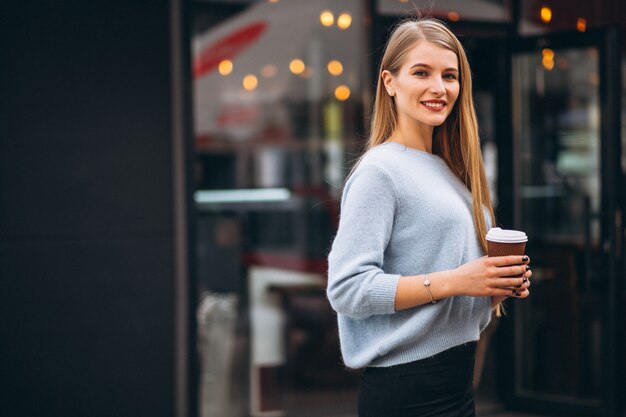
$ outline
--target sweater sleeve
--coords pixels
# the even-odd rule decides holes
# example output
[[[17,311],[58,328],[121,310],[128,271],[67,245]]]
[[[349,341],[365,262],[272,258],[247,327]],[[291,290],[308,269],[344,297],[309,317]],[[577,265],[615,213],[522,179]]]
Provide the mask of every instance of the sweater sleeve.
[[[400,275],[384,273],[383,268],[384,253],[393,231],[394,218],[398,203],[395,187],[387,175],[375,166],[361,166],[352,175],[347,182],[343,192],[339,227],[329,255],[329,266],[327,295],[334,310],[343,315],[357,319],[362,319],[373,315],[390,314],[394,313],[396,289]]]

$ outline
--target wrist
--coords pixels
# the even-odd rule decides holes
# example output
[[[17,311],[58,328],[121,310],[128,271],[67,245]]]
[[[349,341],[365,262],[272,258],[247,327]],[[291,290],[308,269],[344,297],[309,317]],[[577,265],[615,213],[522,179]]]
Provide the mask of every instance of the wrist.
[[[437,303],[437,299],[436,301],[435,299],[430,288],[431,283],[428,277],[428,274],[424,274],[423,276],[424,276],[423,284],[427,291],[431,302],[433,304]]]
[[[449,276],[448,271],[442,271],[438,272],[432,273],[422,275],[422,280],[426,278],[431,282],[430,289],[434,299],[438,300],[446,298],[453,296],[453,286],[451,282],[452,276]]]
[[[451,291],[453,291],[455,296],[467,296],[469,295],[465,289],[466,281],[467,283],[466,276],[461,267],[458,267],[450,271],[450,275],[449,280],[451,288]]]

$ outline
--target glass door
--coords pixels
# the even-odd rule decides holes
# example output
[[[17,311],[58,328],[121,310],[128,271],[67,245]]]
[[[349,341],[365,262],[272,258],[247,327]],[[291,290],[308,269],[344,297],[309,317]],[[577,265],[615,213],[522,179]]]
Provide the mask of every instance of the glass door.
[[[616,325],[617,313],[611,290],[622,277],[616,268],[620,246],[621,213],[616,196],[620,194],[619,137],[610,126],[619,106],[611,91],[613,76],[607,65],[607,52],[610,45],[608,32],[555,35],[517,40],[512,57],[512,81],[513,185],[512,199],[514,227],[525,231],[529,235],[528,253],[533,261],[532,296],[523,302],[514,304],[512,318],[514,330],[512,337],[514,346],[513,401],[521,407],[579,415],[617,416],[615,403]]]
[[[368,105],[369,72],[367,26],[369,12],[361,0],[332,1],[328,0],[252,1],[192,0],[193,19],[192,60],[193,75],[196,227],[197,285],[198,383],[199,417],[331,416],[356,414],[358,372],[347,372],[341,361],[336,318],[325,294],[328,249],[336,232],[342,184],[362,144],[364,127],[363,111]]]

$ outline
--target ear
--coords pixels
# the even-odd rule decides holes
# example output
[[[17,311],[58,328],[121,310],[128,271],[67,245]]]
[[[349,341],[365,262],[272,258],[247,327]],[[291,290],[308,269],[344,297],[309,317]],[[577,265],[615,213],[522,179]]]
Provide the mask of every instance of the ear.
[[[390,96],[394,96],[395,94],[393,83],[393,77],[389,70],[385,70],[381,73],[381,77],[383,81],[384,86]]]

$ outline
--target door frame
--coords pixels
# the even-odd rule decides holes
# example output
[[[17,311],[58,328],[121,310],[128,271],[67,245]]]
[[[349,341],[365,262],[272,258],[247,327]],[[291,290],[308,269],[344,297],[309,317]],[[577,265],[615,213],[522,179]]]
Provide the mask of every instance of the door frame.
[[[519,212],[514,203],[516,190],[514,190],[515,178],[520,169],[519,161],[514,157],[513,120],[512,116],[513,94],[512,62],[515,54],[546,49],[596,47],[599,54],[600,83],[599,87],[601,123],[600,127],[601,221],[601,240],[607,265],[603,290],[606,301],[602,314],[604,326],[603,330],[602,350],[604,359],[602,373],[605,386],[600,390],[603,394],[599,401],[587,400],[576,401],[569,397],[560,397],[529,391],[519,391],[515,385],[517,369],[503,366],[499,374],[506,403],[514,408],[532,411],[565,413],[569,416],[582,416],[623,417],[623,404],[619,397],[623,366],[622,351],[623,331],[622,326],[623,310],[621,303],[624,276],[623,245],[624,228],[622,217],[624,210],[623,186],[624,180],[621,164],[622,147],[620,126],[621,120],[621,51],[619,43],[620,33],[617,28],[601,28],[583,32],[563,32],[527,37],[514,37],[510,40],[507,63],[502,66],[506,71],[501,85],[508,96],[508,116],[500,120],[505,125],[500,130],[509,132],[511,140],[499,143],[499,193],[501,204],[500,208],[512,222],[513,227],[519,227]],[[515,307],[513,306],[509,320],[505,320],[500,341],[505,341],[499,364],[510,364],[515,362]]]

